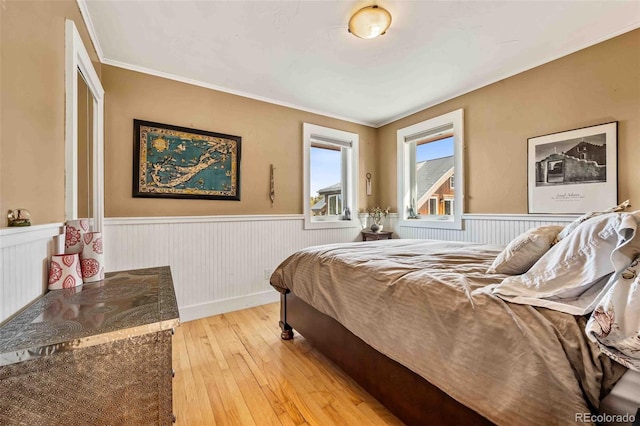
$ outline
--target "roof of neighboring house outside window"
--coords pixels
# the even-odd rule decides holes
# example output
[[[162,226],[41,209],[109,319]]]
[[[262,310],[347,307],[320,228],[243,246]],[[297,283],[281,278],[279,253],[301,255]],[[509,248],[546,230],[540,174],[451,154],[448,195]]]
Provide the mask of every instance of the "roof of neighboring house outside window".
[[[333,192],[340,192],[342,188],[342,186],[341,181],[337,183],[332,185],[318,190],[317,193],[320,195]]]
[[[317,211],[322,211],[322,210],[326,205],[324,198],[323,198],[311,207],[311,210],[314,211],[319,212]]]
[[[423,161],[416,164],[417,198],[420,199],[429,192],[433,193],[437,189],[432,187],[441,181],[445,174],[453,175],[454,161],[454,156],[449,156],[431,160]]]

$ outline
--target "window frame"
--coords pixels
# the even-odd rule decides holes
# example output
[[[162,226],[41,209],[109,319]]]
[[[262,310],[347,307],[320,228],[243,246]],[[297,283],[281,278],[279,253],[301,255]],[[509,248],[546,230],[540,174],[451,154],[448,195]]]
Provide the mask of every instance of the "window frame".
[[[453,229],[462,229],[463,222],[462,217],[464,209],[464,109],[459,109],[397,130],[397,202],[399,219],[398,226],[403,227],[415,227]],[[422,215],[416,219],[408,219],[408,211],[411,206],[417,214],[417,200],[411,200],[412,195],[415,191],[415,146],[421,142],[420,135],[425,133],[425,138],[431,138],[438,129],[450,127],[453,134],[454,160],[454,169],[453,180],[454,184],[453,215],[449,216],[427,217],[430,215]]]
[[[446,204],[449,203],[450,203],[451,206],[455,206],[455,199],[453,198],[443,198],[442,203],[443,201],[443,210],[445,213],[447,209]],[[450,211],[453,210],[450,206],[449,209]]]
[[[338,213],[334,214],[331,213],[331,200],[334,199],[336,207],[338,206],[342,207],[342,194],[329,194],[331,195],[327,195],[327,212],[328,212],[326,216],[335,216],[339,215]],[[340,211],[344,210],[341,207]]]
[[[358,134],[303,122],[303,201],[304,229],[311,229],[342,228],[360,227],[357,215],[358,209],[358,186],[359,138]],[[311,156],[310,152],[312,145],[323,145],[339,147],[342,153],[341,161],[342,175],[342,208],[348,207],[351,213],[351,219],[345,220],[343,214],[322,216],[312,216],[310,201],[311,194],[310,185],[311,175]],[[327,204],[327,213],[330,208]]]
[[[428,211],[427,215],[432,216],[438,215],[438,207],[439,197],[437,196],[430,196],[428,200]],[[433,213],[431,207],[432,207],[431,204],[432,201],[434,201],[435,207],[435,213]]]

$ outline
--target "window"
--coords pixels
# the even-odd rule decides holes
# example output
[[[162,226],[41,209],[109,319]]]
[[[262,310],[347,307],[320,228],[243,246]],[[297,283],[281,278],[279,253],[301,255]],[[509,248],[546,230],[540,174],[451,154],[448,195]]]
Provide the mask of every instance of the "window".
[[[328,196],[329,201],[328,206],[328,214],[331,215],[339,215],[343,213],[341,195],[339,194],[335,194],[337,195],[332,195]]]
[[[310,169],[311,195],[310,199],[311,209],[311,215],[316,217],[316,220],[325,220],[327,216],[342,214],[341,204],[337,205],[336,197],[341,197],[342,193],[342,153],[340,147],[330,146],[312,142],[310,149]]]
[[[445,199],[444,202],[444,215],[452,215],[453,213],[453,203],[454,203],[453,199]]]
[[[432,215],[437,215],[438,213],[438,208],[437,210],[438,202],[438,198],[436,197],[431,197],[429,200],[428,210],[427,214]]]
[[[357,227],[357,184],[358,144],[359,138],[357,134],[305,123],[303,127],[304,201],[305,229],[348,227]],[[344,216],[347,208],[351,214],[349,220]]]
[[[446,114],[397,130],[398,193],[399,226],[462,229],[463,195],[464,190],[463,137],[463,109]],[[433,206],[433,198],[441,201]],[[419,213],[417,218],[412,218],[412,213]]]

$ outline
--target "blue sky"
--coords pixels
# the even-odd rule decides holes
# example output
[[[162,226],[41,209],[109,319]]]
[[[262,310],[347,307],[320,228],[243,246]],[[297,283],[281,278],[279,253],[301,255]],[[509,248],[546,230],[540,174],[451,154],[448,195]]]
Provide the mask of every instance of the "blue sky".
[[[337,151],[319,148],[311,147],[310,166],[310,192],[311,196],[317,195],[317,191],[322,188],[332,185],[341,181],[341,152]]]
[[[310,166],[311,165],[310,176],[311,197],[317,195],[317,191],[322,188],[338,183],[341,179],[341,155],[340,151],[311,147]],[[453,154],[453,137],[420,145],[416,148],[417,162],[454,155]]]
[[[416,160],[417,162],[450,156],[454,155],[453,154],[453,136],[445,139],[423,144],[418,146],[416,150]]]

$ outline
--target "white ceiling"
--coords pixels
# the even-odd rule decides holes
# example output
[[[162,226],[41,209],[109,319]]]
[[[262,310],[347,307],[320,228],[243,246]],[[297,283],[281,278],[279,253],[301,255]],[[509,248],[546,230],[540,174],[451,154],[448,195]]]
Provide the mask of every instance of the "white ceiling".
[[[221,90],[377,127],[404,116],[631,30],[640,27],[640,1],[392,1],[388,0],[372,1],[133,1],[78,0],[103,63],[148,72]],[[394,18],[387,34],[372,40],[358,39],[347,32],[347,22],[354,11],[373,3],[388,9]]]

